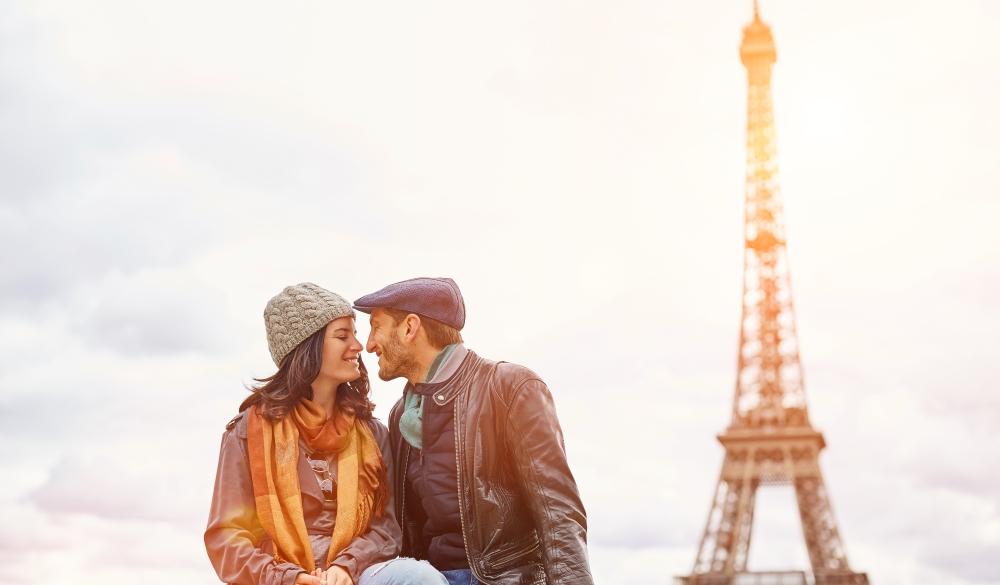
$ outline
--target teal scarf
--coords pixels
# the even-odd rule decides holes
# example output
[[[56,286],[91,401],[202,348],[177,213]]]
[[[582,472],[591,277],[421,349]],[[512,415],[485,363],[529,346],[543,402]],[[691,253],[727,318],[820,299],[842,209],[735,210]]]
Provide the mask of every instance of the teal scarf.
[[[415,393],[412,388],[408,388],[404,400],[404,410],[399,422],[399,427],[402,435],[409,444],[418,449],[422,449],[422,430],[423,396]],[[424,382],[429,383],[451,355],[457,344],[447,345],[435,358],[426,373]]]

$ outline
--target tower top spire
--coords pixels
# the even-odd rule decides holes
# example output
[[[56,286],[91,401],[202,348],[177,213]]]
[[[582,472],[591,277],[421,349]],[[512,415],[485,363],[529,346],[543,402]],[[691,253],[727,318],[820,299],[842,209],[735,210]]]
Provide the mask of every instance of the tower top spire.
[[[753,1],[754,15],[753,20],[743,28],[743,38],[740,49],[741,59],[748,69],[769,70],[770,66],[776,61],[776,54],[774,42],[770,27],[759,18],[759,7],[758,0]]]

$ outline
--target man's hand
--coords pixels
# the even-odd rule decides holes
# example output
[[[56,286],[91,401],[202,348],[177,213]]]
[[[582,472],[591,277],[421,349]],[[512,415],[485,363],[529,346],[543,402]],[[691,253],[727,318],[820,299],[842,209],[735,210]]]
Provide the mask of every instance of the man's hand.
[[[325,581],[323,585],[354,585],[353,579],[347,571],[341,567],[336,565],[331,565],[329,569],[325,573]]]

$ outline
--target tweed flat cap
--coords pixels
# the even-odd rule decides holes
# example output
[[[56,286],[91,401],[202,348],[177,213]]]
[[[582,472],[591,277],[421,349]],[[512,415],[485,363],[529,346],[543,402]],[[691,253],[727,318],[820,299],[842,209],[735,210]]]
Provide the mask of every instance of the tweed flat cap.
[[[327,325],[330,321],[342,317],[354,317],[355,313],[346,299],[315,284],[306,282],[287,287],[279,294],[269,300],[264,311],[264,316],[269,349],[274,363],[279,366],[283,358],[307,338]]]
[[[415,278],[389,285],[378,291],[361,297],[354,302],[354,308],[364,313],[370,313],[377,308],[393,308],[414,313],[434,319],[459,330],[464,327],[466,316],[464,300],[457,284],[451,278]]]

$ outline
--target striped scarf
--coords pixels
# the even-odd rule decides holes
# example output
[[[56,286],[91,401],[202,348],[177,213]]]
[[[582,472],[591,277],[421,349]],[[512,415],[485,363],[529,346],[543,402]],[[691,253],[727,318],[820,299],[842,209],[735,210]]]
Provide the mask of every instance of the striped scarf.
[[[294,563],[310,572],[316,568],[312,548],[305,524],[297,466],[299,457],[298,443],[300,436],[314,449],[337,453],[337,511],[328,558],[328,565],[353,539],[366,531],[373,513],[377,517],[383,516],[388,498],[387,470],[375,438],[367,424],[355,424],[355,419],[337,409],[328,419],[323,407],[303,398],[288,416],[272,424],[261,415],[259,404],[250,408],[247,421],[247,436],[251,476],[257,513],[262,526],[273,542],[275,561]]]

